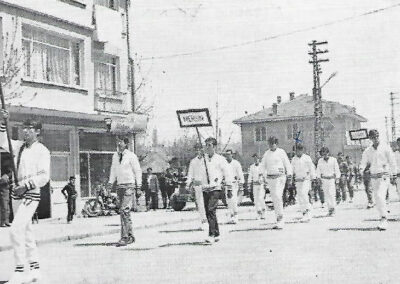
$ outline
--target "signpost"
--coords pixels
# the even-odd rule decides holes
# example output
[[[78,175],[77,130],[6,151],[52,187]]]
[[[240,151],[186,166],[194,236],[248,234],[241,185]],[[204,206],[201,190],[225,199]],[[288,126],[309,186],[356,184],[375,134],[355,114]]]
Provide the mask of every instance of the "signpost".
[[[210,114],[208,109],[207,108],[203,108],[201,109],[196,109],[180,110],[176,110],[181,129],[182,128],[193,127],[195,127],[201,147],[203,147],[202,144],[200,134],[198,128],[199,127],[203,127],[212,126]],[[205,167],[208,185],[210,182],[207,166],[205,156],[203,152],[203,159]]]
[[[363,129],[354,130],[350,130],[349,132],[350,140],[355,141],[359,141],[361,153],[362,153],[363,149],[362,150],[362,145],[361,140],[369,139],[368,138],[368,133],[367,129],[363,128]]]

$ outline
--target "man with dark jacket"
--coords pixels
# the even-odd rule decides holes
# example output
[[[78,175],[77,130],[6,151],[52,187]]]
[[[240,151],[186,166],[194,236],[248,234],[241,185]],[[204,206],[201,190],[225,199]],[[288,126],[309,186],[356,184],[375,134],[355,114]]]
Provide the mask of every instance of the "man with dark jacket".
[[[75,188],[75,178],[76,177],[72,176],[69,178],[69,182],[61,191],[67,201],[67,206],[68,210],[67,217],[67,223],[69,224],[73,219],[74,213],[75,215],[76,206],[76,202],[77,192]]]
[[[10,209],[9,202],[10,201],[9,196],[10,192],[9,191],[10,185],[9,187],[10,173],[8,170],[8,173],[4,173],[0,179],[0,227],[10,227],[9,220]]]
[[[147,193],[148,199],[147,206],[147,210],[151,209],[155,210],[158,209],[158,198],[159,186],[159,182],[157,176],[152,173],[152,168],[150,167],[146,169],[148,174],[147,177],[147,185],[148,195]]]

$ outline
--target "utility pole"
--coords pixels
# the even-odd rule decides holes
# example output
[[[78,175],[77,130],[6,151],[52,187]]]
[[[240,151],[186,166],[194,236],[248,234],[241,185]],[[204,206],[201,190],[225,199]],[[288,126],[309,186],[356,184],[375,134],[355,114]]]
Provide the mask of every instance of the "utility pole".
[[[313,82],[314,84],[313,89],[314,111],[314,144],[315,158],[318,158],[318,153],[321,148],[324,144],[324,136],[322,122],[323,111],[322,106],[322,101],[320,79],[320,75],[322,72],[320,66],[320,62],[328,62],[330,59],[319,59],[318,56],[319,54],[323,54],[328,52],[328,50],[323,50],[317,49],[318,46],[327,44],[327,41],[319,42],[315,40],[308,44],[311,48],[311,51],[308,52],[312,59],[308,62],[313,65]]]
[[[217,141],[217,149],[219,149],[219,143],[221,142],[219,138],[219,101],[218,103],[219,97],[218,95],[219,91],[219,82],[217,81],[217,90],[216,109],[216,121],[215,126],[216,124],[215,134],[215,138]]]
[[[391,128],[392,142],[396,140],[396,125],[394,111],[394,105],[399,104],[393,102],[398,99],[394,95],[398,93],[390,92],[390,96],[391,114]]]
[[[388,122],[388,118],[389,117],[385,116],[385,123],[386,135],[386,139],[389,144],[389,137]]]

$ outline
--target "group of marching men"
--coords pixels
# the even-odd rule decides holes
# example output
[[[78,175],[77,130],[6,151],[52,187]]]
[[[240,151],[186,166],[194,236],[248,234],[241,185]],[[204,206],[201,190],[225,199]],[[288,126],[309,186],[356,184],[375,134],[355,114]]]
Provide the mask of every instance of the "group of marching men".
[[[278,147],[278,139],[272,135],[268,140],[269,148],[260,159],[257,155],[253,155],[254,161],[249,170],[248,183],[253,185],[253,193],[257,219],[265,219],[266,205],[264,183],[268,185],[276,217],[275,229],[284,229],[283,192],[287,181],[294,181],[298,198],[303,214],[300,222],[308,222],[312,219],[311,204],[309,198],[312,181],[316,181],[322,188],[328,208],[327,216],[334,217],[336,206],[336,188],[339,183],[341,176],[338,160],[330,154],[328,147],[321,147],[320,152],[321,158],[319,159],[316,168],[310,156],[306,154],[303,144],[297,144],[295,154],[291,161],[284,150]],[[216,153],[217,141],[211,137],[206,139],[204,150],[200,144],[196,146],[197,155],[190,163],[188,173],[187,184],[194,189],[197,203],[203,227],[208,224],[209,233],[206,242],[218,242],[220,237],[216,213],[217,204],[222,190],[226,190],[227,201],[230,218],[229,223],[237,224],[238,220],[238,192],[245,181],[240,163],[232,157],[232,151],[228,150],[225,154],[226,158]],[[400,164],[400,152],[393,152],[389,146],[380,142],[378,130],[369,130],[369,137],[371,144],[363,153],[359,167],[360,173],[368,172],[375,201],[381,219],[377,229],[387,230],[387,210],[386,197],[390,184],[396,184],[397,172],[396,160]]]

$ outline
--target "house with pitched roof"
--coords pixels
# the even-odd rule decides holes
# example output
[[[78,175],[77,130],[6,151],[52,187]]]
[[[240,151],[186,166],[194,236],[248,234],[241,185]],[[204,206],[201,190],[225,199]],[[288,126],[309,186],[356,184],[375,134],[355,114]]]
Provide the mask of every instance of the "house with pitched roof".
[[[245,167],[249,166],[252,162],[251,156],[256,152],[261,157],[268,148],[268,136],[276,136],[279,140],[279,146],[288,152],[293,151],[296,139],[305,145],[307,151],[314,159],[314,101],[312,96],[306,94],[295,96],[294,93],[290,93],[289,100],[284,103],[278,95],[277,102],[273,104],[271,108],[264,108],[260,111],[240,118],[232,121],[241,127],[242,147],[243,157],[245,161]],[[348,135],[348,131],[361,128],[361,123],[367,122],[367,119],[356,113],[355,108],[332,101],[322,100],[323,114],[324,144],[328,147],[333,155],[341,152],[352,157],[354,161],[359,161],[361,154],[361,146],[353,143],[349,143]]]

